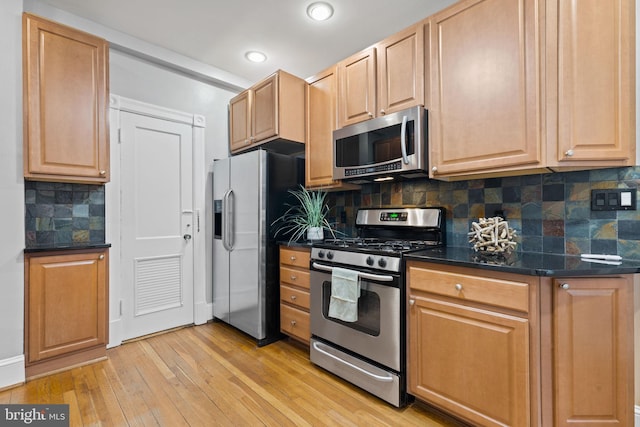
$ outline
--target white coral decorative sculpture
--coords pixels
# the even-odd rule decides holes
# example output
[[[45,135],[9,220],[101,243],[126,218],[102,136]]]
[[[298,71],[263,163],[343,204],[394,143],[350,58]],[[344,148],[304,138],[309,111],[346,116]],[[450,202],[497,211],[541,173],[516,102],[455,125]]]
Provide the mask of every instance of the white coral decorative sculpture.
[[[478,222],[473,222],[469,236],[469,242],[473,244],[473,248],[476,252],[481,251],[489,253],[508,253],[515,249],[517,243],[513,240],[516,236],[516,231],[508,226],[508,222],[500,217],[494,217],[490,218],[479,218]]]

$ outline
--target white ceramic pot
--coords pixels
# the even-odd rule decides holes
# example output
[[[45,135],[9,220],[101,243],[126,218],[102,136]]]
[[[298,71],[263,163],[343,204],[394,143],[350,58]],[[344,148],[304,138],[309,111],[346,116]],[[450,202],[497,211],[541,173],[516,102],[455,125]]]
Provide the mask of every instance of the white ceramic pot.
[[[307,240],[312,241],[319,241],[323,240],[324,236],[322,227],[309,227],[307,231]]]

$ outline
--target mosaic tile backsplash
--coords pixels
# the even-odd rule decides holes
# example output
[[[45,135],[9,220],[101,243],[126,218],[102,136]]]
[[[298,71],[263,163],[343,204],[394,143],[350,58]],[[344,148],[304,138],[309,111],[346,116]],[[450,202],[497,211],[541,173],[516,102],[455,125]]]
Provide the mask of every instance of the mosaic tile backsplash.
[[[363,207],[442,206],[447,209],[447,243],[451,246],[469,246],[467,234],[473,221],[481,217],[503,216],[517,233],[518,251],[574,254],[585,253],[618,254],[627,259],[640,259],[640,210],[616,211],[591,211],[591,190],[606,188],[629,188],[637,190],[640,180],[640,167],[621,168],[485,179],[451,182],[423,179],[363,185],[360,191],[328,193],[327,203],[332,207],[330,222],[335,223],[338,230],[350,236],[355,235],[354,222],[357,209]]]
[[[48,245],[52,247],[83,243],[97,244],[105,242],[105,194],[103,185],[94,185],[25,181],[25,238],[26,248],[42,247]]]

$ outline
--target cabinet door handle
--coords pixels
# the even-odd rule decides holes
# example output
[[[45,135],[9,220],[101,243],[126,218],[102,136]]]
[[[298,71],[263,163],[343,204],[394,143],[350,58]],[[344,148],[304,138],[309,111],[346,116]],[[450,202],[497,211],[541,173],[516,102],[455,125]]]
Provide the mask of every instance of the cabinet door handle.
[[[104,254],[100,254],[102,255],[99,255],[99,260],[104,260],[105,257]]]
[[[567,283],[563,283],[559,285],[560,288],[564,290],[566,290],[570,289],[570,285]]]
[[[409,302],[410,306],[411,306],[415,305],[415,301],[414,299],[410,299]]]
[[[106,170],[100,170],[99,173],[101,176],[105,176],[106,174]]]

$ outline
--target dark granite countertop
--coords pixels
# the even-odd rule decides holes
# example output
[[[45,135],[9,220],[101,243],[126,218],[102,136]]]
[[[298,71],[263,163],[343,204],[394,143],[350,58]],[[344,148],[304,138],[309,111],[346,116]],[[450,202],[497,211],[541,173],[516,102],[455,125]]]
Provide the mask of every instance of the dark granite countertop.
[[[290,242],[287,240],[283,240],[285,241],[277,241],[277,244],[281,246],[296,247],[307,248],[311,248],[313,244],[313,242],[305,241],[294,241]]]
[[[450,265],[529,275],[562,277],[577,276],[587,276],[640,273],[640,260],[623,260],[619,263],[588,262],[581,259],[580,256],[539,253],[525,253],[517,252],[504,256],[485,255],[464,247],[443,247],[414,252],[405,255],[407,260],[415,260]]]
[[[73,243],[75,244],[61,245],[43,244],[29,247],[24,249],[25,253],[49,252],[54,251],[77,250],[96,249],[107,248],[111,247],[111,243]]]

